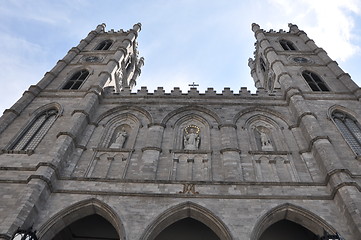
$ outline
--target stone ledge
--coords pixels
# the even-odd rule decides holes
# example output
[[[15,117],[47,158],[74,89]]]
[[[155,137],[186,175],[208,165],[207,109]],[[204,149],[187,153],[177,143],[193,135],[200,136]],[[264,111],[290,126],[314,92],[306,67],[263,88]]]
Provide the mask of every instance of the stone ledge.
[[[176,198],[185,196],[190,197],[212,198],[231,199],[300,199],[304,200],[313,199],[324,199],[328,200],[333,198],[335,194],[334,189],[328,189],[327,185],[313,184],[284,185],[246,184],[235,184],[231,183],[215,184],[210,184],[199,182],[191,182],[187,181],[179,182],[124,182],[120,183],[108,181],[106,182],[100,182],[96,179],[85,181],[60,180],[54,192],[59,193],[101,195],[132,196],[140,196],[147,197],[151,196]],[[185,185],[192,185],[196,195],[190,194],[179,194]]]
[[[208,154],[213,152],[210,150],[184,150],[180,149],[178,150],[174,150],[170,149],[169,151],[170,153],[179,154]]]
[[[285,151],[250,151],[247,153],[254,155],[289,155],[293,153],[286,151]]]
[[[128,153],[130,152],[134,152],[134,149],[122,148],[123,149],[109,148],[94,148],[91,150],[98,152],[124,152]]]

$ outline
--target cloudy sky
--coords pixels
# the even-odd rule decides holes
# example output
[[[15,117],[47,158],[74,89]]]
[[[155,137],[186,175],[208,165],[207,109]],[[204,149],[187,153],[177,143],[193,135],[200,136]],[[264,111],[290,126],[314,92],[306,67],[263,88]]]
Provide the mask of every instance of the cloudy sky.
[[[252,22],[258,23],[263,29],[288,30],[288,23],[297,24],[320,47],[324,48],[333,59],[360,85],[361,81],[361,0],[150,0],[104,0],[100,1],[90,0],[0,0],[0,47],[0,81],[3,85],[0,89],[0,114],[14,103],[30,85],[35,84],[55,65],[58,60],[64,57],[69,49],[74,46],[100,23],[106,23],[106,29],[127,30],[138,22],[142,22],[142,30],[138,38],[140,55],[145,58],[145,65],[136,87],[147,86],[150,93],[160,85],[168,92],[175,87],[180,87],[185,93],[189,88],[188,84],[194,82],[199,84],[198,90],[203,93],[208,87],[212,87],[220,93],[224,87],[230,87],[235,93],[242,87],[247,87],[253,92],[255,91],[247,64],[248,58],[253,56],[255,38],[251,29]]]

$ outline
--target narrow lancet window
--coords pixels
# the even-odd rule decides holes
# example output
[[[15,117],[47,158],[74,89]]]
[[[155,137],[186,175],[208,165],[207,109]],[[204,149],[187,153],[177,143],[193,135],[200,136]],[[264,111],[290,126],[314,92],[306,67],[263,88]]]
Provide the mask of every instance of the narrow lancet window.
[[[74,90],[79,89],[82,84],[89,74],[90,73],[86,70],[84,69],[80,71],[79,71],[72,75],[72,77],[71,77],[63,88],[64,89],[69,89]]]
[[[58,115],[58,111],[54,109],[51,109],[44,112],[36,118],[26,130],[21,134],[19,139],[10,147],[10,150],[20,151],[23,150],[27,151],[28,150],[34,150],[36,147],[40,142],[56,119],[57,115]]]
[[[361,127],[359,123],[354,119],[348,115],[340,111],[335,111],[332,113],[332,117],[336,125],[351,148],[355,153],[357,155],[361,155]]]
[[[110,40],[105,40],[99,44],[95,49],[96,50],[108,50],[112,44],[113,42]]]
[[[262,71],[265,72],[266,72],[266,65],[263,59],[264,58],[260,58],[260,66]]]
[[[286,40],[281,40],[280,43],[282,47],[285,51],[294,51],[297,49],[293,46],[295,45],[291,42]]]
[[[313,91],[329,91],[329,90],[326,85],[320,77],[316,74],[312,72],[308,71],[304,71],[303,70],[302,75],[307,82],[310,87]]]

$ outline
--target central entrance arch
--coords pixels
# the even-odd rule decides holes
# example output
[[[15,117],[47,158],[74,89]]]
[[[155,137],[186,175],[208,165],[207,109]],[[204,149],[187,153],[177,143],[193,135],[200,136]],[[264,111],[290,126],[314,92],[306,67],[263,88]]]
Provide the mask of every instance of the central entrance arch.
[[[185,202],[170,208],[160,215],[147,227],[140,240],[162,240],[163,234],[175,233],[190,224],[195,224],[199,227],[204,230],[204,234],[209,234],[210,237],[214,237],[209,240],[231,240],[233,239],[228,229],[223,222],[210,211],[207,209],[197,204],[190,202]]]
[[[209,240],[219,240],[219,237],[208,227],[204,224],[192,218],[188,217],[180,220],[172,224],[166,228],[157,236],[156,236],[155,240],[170,240],[168,239],[177,240],[185,240],[183,239],[192,240],[206,239]]]

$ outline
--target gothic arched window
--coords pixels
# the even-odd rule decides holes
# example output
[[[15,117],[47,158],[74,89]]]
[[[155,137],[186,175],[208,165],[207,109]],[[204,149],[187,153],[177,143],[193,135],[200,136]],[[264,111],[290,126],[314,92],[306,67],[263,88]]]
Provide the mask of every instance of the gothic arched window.
[[[302,75],[307,82],[310,87],[313,91],[329,91],[329,90],[326,85],[317,74],[314,73],[309,71],[304,71],[303,70]]]
[[[34,150],[36,147],[40,142],[56,119],[58,115],[58,110],[54,109],[50,109],[46,111],[45,111],[34,119],[34,121],[27,127],[23,133],[21,133],[17,140],[10,146],[10,150],[14,150],[18,151],[25,150],[25,151],[30,150]]]
[[[334,111],[332,114],[332,118],[348,144],[356,154],[357,155],[361,155],[361,127],[359,123],[354,119],[348,115],[340,111]]]
[[[280,44],[285,51],[293,51],[297,49],[295,48],[293,43],[289,41],[285,40],[280,40]]]
[[[101,42],[95,49],[96,50],[108,50],[112,44],[114,42],[111,40],[105,40]]]
[[[89,74],[90,73],[86,70],[84,69],[82,70],[81,70],[72,75],[72,76],[68,81],[63,88],[64,89],[69,89],[74,90],[79,89],[81,85],[87,77]]]
[[[263,59],[264,58],[260,58],[260,66],[262,71],[265,72],[266,70],[266,65]]]

